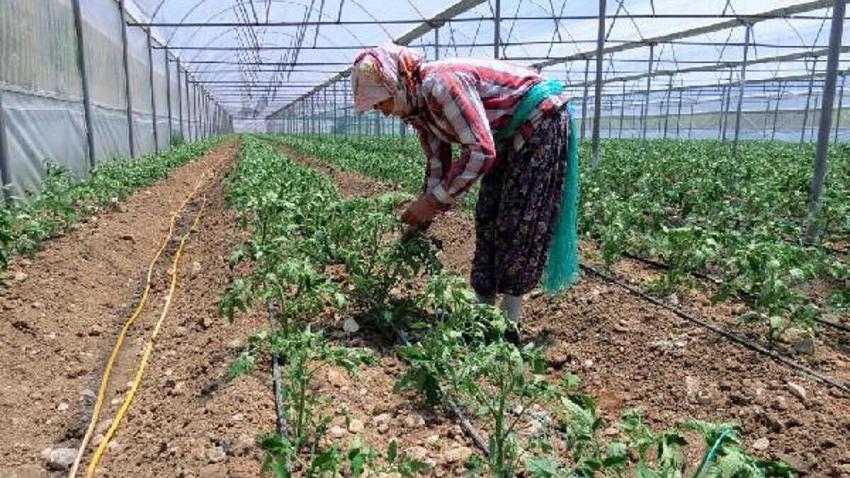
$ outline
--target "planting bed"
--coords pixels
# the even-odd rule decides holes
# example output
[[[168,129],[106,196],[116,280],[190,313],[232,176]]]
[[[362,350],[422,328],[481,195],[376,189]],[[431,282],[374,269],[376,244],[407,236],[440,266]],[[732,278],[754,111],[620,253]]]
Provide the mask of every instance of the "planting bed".
[[[551,367],[572,369],[584,378],[607,418],[614,418],[626,407],[640,407],[647,411],[647,419],[658,427],[689,417],[741,422],[751,443],[766,455],[782,458],[808,473],[839,476],[848,469],[848,396],[840,390],[813,382],[766,357],[744,348],[680,318],[598,278],[586,275],[580,284],[562,298],[553,301],[539,295],[530,302],[527,334],[550,345],[546,353]],[[437,221],[429,232],[443,244],[442,263],[466,275],[474,244],[473,226],[467,214],[453,213]],[[818,339],[815,356],[799,355],[813,367],[842,381],[848,378],[847,337],[832,331]],[[731,327],[742,304],[726,303],[712,305],[704,293],[691,289],[680,292],[679,305]],[[660,274],[638,261],[621,261],[614,271],[640,284]],[[369,164],[346,158],[344,154],[329,154],[327,161],[340,167]],[[392,169],[383,162],[384,171],[371,171],[383,179],[404,169]],[[583,255],[593,258],[597,248],[586,242]],[[798,384],[805,388],[805,399],[800,399]],[[282,140],[298,148],[299,143],[286,138]]]

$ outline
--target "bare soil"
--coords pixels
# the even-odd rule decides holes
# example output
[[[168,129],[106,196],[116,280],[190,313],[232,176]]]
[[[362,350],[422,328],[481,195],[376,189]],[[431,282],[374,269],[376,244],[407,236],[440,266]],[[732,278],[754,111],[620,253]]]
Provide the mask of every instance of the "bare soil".
[[[120,329],[142,290],[147,266],[167,232],[172,212],[183,202],[204,170],[216,167],[228,169],[237,145],[228,141],[201,158],[173,171],[168,178],[134,194],[115,210],[87,220],[76,229],[52,241],[33,258],[14,261],[9,276],[23,271],[27,279],[12,283],[0,302],[0,385],[0,476],[62,476],[61,472],[48,470],[41,454],[45,448],[77,448],[87,426],[105,362]],[[191,233],[179,267],[180,284],[137,396],[103,459],[100,476],[204,476],[223,471],[210,458],[219,446],[226,451],[226,470],[233,476],[258,476],[260,453],[253,444],[256,431],[273,427],[272,398],[269,385],[251,377],[231,385],[222,383],[223,372],[241,341],[260,325],[261,318],[250,316],[231,326],[220,320],[216,302],[230,275],[225,261],[232,247],[241,239],[231,214],[224,209],[219,173],[209,187],[202,188],[207,202],[198,231]],[[131,329],[113,375],[95,439],[104,431],[126,390],[144,344],[161,309],[176,241],[171,242],[155,270],[150,303]],[[200,209],[200,195],[179,220],[176,236],[181,236]]]
[[[580,375],[589,393],[596,397],[606,423],[613,424],[622,412],[633,407],[643,410],[648,423],[657,428],[666,428],[689,418],[740,423],[747,446],[764,437],[770,445],[765,450],[751,450],[758,456],[783,459],[808,476],[850,476],[850,397],[839,390],[809,379],[764,355],[745,348],[599,278],[587,275],[569,291],[554,299],[533,291],[525,307],[524,338],[545,344],[553,378],[567,371]],[[468,276],[474,247],[474,224],[468,214],[454,210],[438,218],[427,232],[442,243],[441,260],[449,269]],[[732,328],[740,308],[734,303],[711,304],[705,294],[686,293],[679,304],[695,314]],[[821,372],[844,379],[848,365],[846,350],[826,345],[819,339],[815,357],[794,357]],[[387,191],[393,187],[351,172],[342,173],[314,158],[306,158],[288,151],[290,155],[315,166],[336,179],[341,191]],[[644,284],[658,272],[633,260],[619,264],[616,272]],[[846,343],[847,337],[835,338],[832,334],[825,340]],[[584,245],[584,255],[593,256],[592,246]]]

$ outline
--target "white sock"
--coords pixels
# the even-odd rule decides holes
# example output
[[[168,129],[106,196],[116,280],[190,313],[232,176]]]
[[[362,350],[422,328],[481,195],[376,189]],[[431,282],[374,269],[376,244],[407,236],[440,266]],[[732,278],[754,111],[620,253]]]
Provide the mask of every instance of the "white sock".
[[[505,294],[502,299],[501,306],[502,309],[510,321],[518,324],[521,319],[523,296],[511,295]]]

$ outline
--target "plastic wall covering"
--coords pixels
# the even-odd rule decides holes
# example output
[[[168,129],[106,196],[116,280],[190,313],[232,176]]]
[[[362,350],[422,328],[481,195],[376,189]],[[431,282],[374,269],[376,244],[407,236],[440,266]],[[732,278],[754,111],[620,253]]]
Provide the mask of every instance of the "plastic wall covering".
[[[86,142],[81,77],[77,62],[77,43],[71,0],[1,0],[0,5],[0,116],[0,134],[4,135],[5,151],[0,151],[0,161],[7,174],[4,194],[10,197],[22,198],[39,187],[48,162],[62,166],[79,178],[85,177],[90,167]],[[129,145],[121,33],[121,18],[116,0],[81,0],[81,10],[87,75],[91,101],[95,163],[129,156]],[[153,127],[156,123],[160,150],[166,149],[170,141],[166,89],[165,52],[153,38],[153,90],[151,85],[147,35],[141,28],[127,28],[135,149],[137,156],[154,151]],[[180,133],[177,87],[183,88],[184,131],[188,131],[189,123],[186,107],[185,75],[181,70],[179,82],[176,61],[170,63],[173,130],[176,137]],[[156,101],[157,119],[152,118],[152,97]]]

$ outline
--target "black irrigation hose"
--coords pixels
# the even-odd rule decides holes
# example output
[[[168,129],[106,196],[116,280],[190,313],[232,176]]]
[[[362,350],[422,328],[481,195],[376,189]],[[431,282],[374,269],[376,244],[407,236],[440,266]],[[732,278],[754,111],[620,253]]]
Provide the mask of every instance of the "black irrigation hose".
[[[456,417],[463,431],[482,452],[485,456],[489,457],[490,451],[486,441],[482,438],[481,434],[477,431],[460,408],[451,397],[441,393],[445,400],[445,404]],[[411,345],[406,331],[393,324],[392,326],[400,342],[407,346]],[[436,385],[439,389],[439,384]]]
[[[665,263],[626,252],[622,255],[627,258],[641,262],[658,269],[667,270],[672,269],[669,265]],[[847,332],[850,332],[850,326],[825,319],[815,317],[813,320],[823,325]],[[715,277],[699,272],[689,272],[689,274],[700,279],[706,280],[716,285],[720,285],[724,282]],[[738,295],[744,298],[753,299],[752,295],[739,290]]]
[[[672,312],[679,317],[712,331],[744,347],[768,356],[787,366],[812,377],[823,383],[837,388],[850,394],[850,386],[820,373],[785,356],[725,330],[711,323],[691,315],[676,307],[670,305],[649,295],[637,288],[599,271],[591,266],[581,265],[581,268],[609,282],[625,289],[635,295],[655,305]]]
[[[273,389],[275,397],[276,421],[276,426],[278,434],[283,438],[288,437],[288,423],[286,418],[285,407],[282,396],[283,392],[283,388],[280,369],[281,365],[280,358],[277,353],[272,353],[272,367]],[[274,307],[271,301],[267,301],[267,311],[272,332],[277,331],[277,323],[274,317]]]

